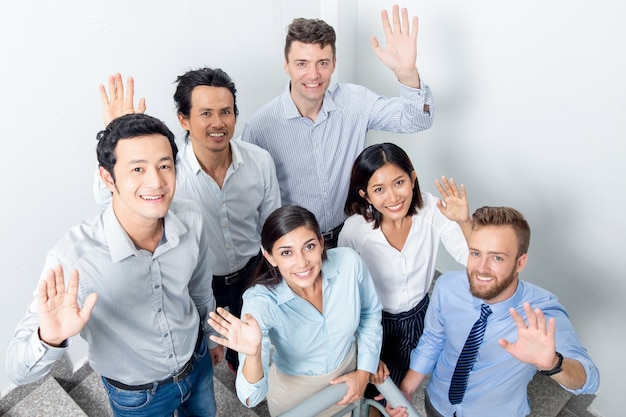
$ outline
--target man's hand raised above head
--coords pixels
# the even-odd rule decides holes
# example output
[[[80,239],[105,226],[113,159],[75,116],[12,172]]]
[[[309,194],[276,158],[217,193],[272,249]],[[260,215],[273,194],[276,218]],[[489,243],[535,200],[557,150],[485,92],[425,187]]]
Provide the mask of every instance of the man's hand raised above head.
[[[418,20],[417,16],[412,18],[412,28],[409,22],[408,13],[406,8],[402,8],[400,18],[400,10],[398,5],[393,5],[393,27],[389,19],[388,13],[385,9],[381,13],[382,21],[386,44],[386,49],[381,47],[377,38],[372,35],[371,42],[371,46],[381,62],[393,71],[400,83],[415,88],[420,88],[420,81],[418,72],[416,67]]]
[[[144,113],[146,109],[145,98],[141,98],[136,109],[134,107],[134,80],[131,76],[127,78],[126,96],[124,93],[124,87],[121,74],[110,75],[108,80],[109,88],[108,95],[104,85],[100,84],[99,88],[103,109],[103,116],[105,127],[114,119],[127,114],[140,113]]]

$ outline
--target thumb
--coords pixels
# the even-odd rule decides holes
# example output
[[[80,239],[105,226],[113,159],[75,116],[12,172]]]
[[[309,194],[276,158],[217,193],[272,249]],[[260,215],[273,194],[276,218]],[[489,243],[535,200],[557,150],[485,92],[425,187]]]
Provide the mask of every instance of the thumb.
[[[92,311],[95,306],[97,299],[97,294],[95,293],[91,293],[84,302],[83,307],[80,312],[80,316],[85,323],[90,319],[90,316]]]

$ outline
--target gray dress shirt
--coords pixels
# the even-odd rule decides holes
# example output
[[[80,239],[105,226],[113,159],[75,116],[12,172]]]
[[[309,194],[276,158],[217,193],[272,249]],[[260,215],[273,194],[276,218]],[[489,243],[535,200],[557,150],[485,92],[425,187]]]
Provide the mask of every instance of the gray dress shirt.
[[[78,301],[80,307],[90,292],[98,293],[98,300],[88,322],[80,335],[89,343],[89,362],[93,369],[101,375],[129,385],[138,385],[166,378],[175,373],[189,360],[193,352],[200,324],[207,335],[214,332],[206,322],[209,311],[215,310],[215,300],[211,289],[212,275],[208,245],[209,236],[204,227],[202,213],[194,202],[179,200],[174,202],[164,220],[164,236],[154,253],[137,248],[120,225],[111,206],[99,214],[72,228],[48,254],[42,275],[43,280],[48,270],[58,264],[62,264],[67,281],[72,269],[78,269],[80,279]],[[35,289],[34,299],[28,309],[26,317],[19,323],[7,353],[7,374],[14,383],[21,384],[36,381],[48,373],[54,363],[67,349],[69,341],[59,348],[49,346],[41,342],[38,337],[37,294]]]

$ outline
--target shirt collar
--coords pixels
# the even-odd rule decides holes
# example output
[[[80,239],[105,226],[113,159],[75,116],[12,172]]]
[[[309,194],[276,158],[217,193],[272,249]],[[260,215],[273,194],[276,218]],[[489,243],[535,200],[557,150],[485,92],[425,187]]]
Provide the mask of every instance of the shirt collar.
[[[509,299],[493,304],[488,304],[494,314],[493,313],[493,317],[505,315],[508,316],[510,307],[515,307],[521,304],[523,300],[524,286],[523,281],[518,279],[518,284],[515,292]],[[473,297],[473,301],[474,307],[478,310],[480,310],[480,305],[486,303],[485,300]]]
[[[338,275],[337,265],[328,259],[322,262],[322,290],[324,294],[329,285],[330,281]],[[296,297],[296,295],[287,284],[283,278],[280,283],[276,285],[275,289],[277,297],[277,303],[280,304],[286,303],[290,301]]]
[[[182,153],[182,156],[191,168],[192,172],[196,175],[201,172],[203,172],[198,160],[193,151],[193,147],[190,139],[186,139],[185,142]],[[240,164],[244,163],[239,145],[234,138],[230,140],[229,145],[231,150],[232,158],[232,168],[236,170]]]
[[[282,104],[283,104],[285,119],[301,118],[302,117],[297,107],[290,94],[290,82],[288,82],[286,88],[281,97]],[[331,86],[325,91],[322,106],[318,115],[324,115],[331,111],[335,111],[337,107],[331,95],[331,89],[335,89],[335,86]],[[326,117],[318,117],[318,120],[322,120]]]
[[[112,262],[117,263],[131,256],[140,256],[139,251],[117,219],[111,203],[105,210],[102,215],[103,226]],[[187,232],[187,229],[176,215],[170,209],[164,219],[164,232],[165,237],[154,252],[154,257],[166,251],[179,245],[180,241],[180,236]]]

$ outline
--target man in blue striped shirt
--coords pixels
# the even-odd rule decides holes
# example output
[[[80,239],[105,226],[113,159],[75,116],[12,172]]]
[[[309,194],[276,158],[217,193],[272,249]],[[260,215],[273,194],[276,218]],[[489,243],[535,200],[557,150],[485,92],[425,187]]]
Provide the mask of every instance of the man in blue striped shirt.
[[[391,98],[383,97],[362,86],[344,83],[330,85],[336,62],[335,33],[333,28],[322,20],[298,18],[289,25],[286,39],[284,69],[291,79],[284,93],[263,106],[246,125],[242,137],[243,141],[254,143],[268,151],[274,159],[283,205],[301,205],[313,212],[320,223],[326,244],[333,248],[346,215],[343,211],[352,164],[365,145],[366,132],[371,129],[401,133],[413,133],[430,128],[433,120],[432,96],[429,88],[421,82],[416,65],[417,16],[410,26],[407,10],[393,6],[393,27],[386,11],[382,11],[382,21],[386,39],[386,48],[382,48],[376,38],[372,37],[372,48],[382,62],[393,71],[400,84],[400,96]]]

